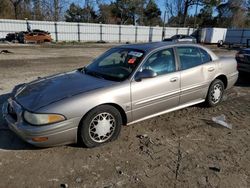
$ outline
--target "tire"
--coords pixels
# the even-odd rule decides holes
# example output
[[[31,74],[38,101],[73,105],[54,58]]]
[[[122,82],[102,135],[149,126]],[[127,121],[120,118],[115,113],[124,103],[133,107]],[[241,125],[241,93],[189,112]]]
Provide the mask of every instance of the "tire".
[[[121,130],[122,122],[122,118],[120,113],[115,107],[108,105],[102,105],[93,109],[84,116],[86,117],[83,118],[79,127],[78,133],[78,137],[80,142],[80,144],[84,145],[89,148],[98,146],[111,141],[116,140],[119,135]]]
[[[224,93],[224,88],[225,88],[224,84],[221,80],[217,79],[215,79],[211,84],[208,91],[206,99],[206,104],[208,107],[212,107],[216,106],[221,103]]]

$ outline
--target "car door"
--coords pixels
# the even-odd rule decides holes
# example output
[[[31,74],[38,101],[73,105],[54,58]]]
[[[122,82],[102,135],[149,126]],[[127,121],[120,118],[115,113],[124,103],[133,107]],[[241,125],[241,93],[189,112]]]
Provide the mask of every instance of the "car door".
[[[180,73],[176,71],[176,60],[173,48],[168,48],[152,53],[144,62],[139,71],[146,69],[150,69],[157,73],[157,76],[153,78],[146,78],[139,81],[133,80],[131,83],[132,115],[134,121],[147,117],[151,115],[159,113],[176,106],[179,104],[180,80]]]
[[[184,104],[192,101],[196,101],[205,99],[210,84],[215,75],[217,69],[216,65],[212,60],[209,54],[203,49],[198,47],[190,46],[186,46],[182,47],[177,47],[176,49],[180,65],[181,89],[180,100],[180,104]]]

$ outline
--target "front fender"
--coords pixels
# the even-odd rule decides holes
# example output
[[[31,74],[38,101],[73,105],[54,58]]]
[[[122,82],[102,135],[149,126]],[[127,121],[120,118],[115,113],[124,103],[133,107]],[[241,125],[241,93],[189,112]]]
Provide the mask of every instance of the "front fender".
[[[130,88],[130,84],[129,82],[125,82],[120,84],[114,85],[107,88],[103,88],[84,93],[69,97],[56,102],[49,105],[38,110],[38,112],[43,113],[57,113],[62,114],[68,119],[80,117],[82,117],[88,112],[95,107],[100,105],[109,103],[111,104],[115,104],[121,107],[127,116],[128,121],[130,120],[131,116],[131,107]]]

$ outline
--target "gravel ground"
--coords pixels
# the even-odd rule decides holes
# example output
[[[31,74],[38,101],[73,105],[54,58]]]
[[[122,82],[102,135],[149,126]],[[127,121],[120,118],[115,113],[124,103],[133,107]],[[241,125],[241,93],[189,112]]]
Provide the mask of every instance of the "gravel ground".
[[[235,87],[228,91],[221,105],[214,108],[204,108],[202,104],[156,117],[146,121],[123,127],[119,139],[111,143],[92,149],[82,148],[76,145],[65,146],[42,149],[36,148],[22,141],[8,129],[0,112],[0,187],[99,187],[176,187],[220,187],[233,188],[238,187],[242,188],[250,186],[250,76],[243,74],[240,78]],[[16,46],[0,45],[0,50],[6,49],[14,53],[6,54],[0,54],[0,108],[12,89],[17,84],[30,81],[36,78],[60,72],[68,71],[82,66],[111,46],[109,45],[93,45],[89,44],[81,46],[35,46],[31,45],[25,46],[20,45]],[[213,123],[211,118],[222,114],[226,115],[227,121],[232,124],[232,130]],[[209,46],[220,56],[234,56],[236,51],[222,50]]]

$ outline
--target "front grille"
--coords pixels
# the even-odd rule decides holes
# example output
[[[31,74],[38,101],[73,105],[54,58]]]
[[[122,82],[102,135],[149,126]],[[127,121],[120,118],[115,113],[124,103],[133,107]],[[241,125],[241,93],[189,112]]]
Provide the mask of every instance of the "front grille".
[[[13,107],[9,104],[8,105],[8,113],[16,122],[17,120],[17,115]]]

